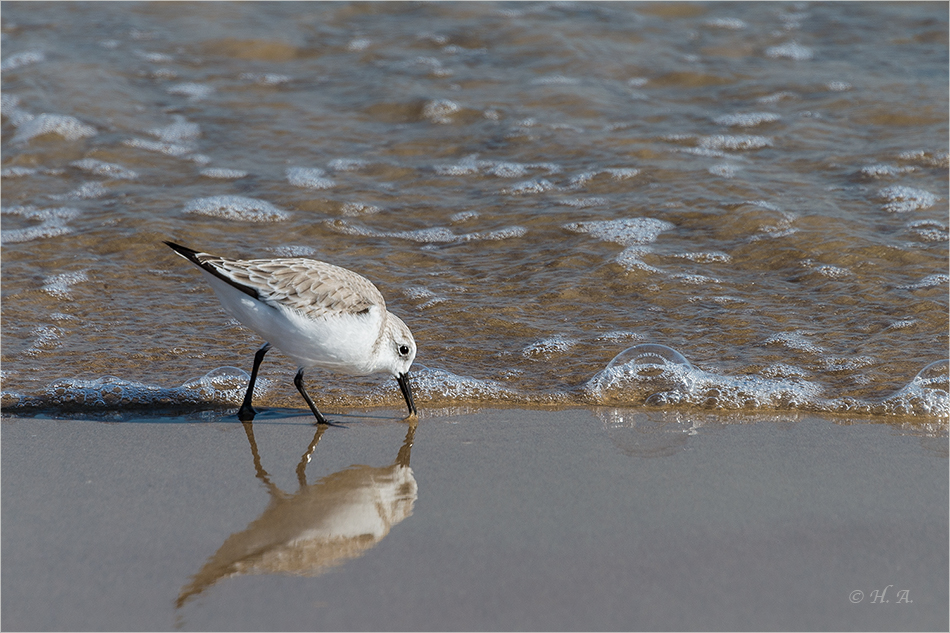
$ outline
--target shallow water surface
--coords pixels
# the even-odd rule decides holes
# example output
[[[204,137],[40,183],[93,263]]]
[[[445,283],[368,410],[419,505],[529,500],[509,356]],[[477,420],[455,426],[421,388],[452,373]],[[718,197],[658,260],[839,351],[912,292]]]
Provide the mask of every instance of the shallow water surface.
[[[260,340],[227,317],[197,272],[160,243],[165,238],[217,254],[243,257],[310,256],[355,270],[374,281],[420,344],[414,375],[418,406],[607,404],[738,410],[806,410],[877,415],[946,428],[948,334],[947,11],[942,3],[168,3],[7,3],[3,4],[2,318],[3,406],[5,410],[122,409],[129,406],[235,407]],[[399,393],[388,378],[352,379],[313,371],[307,376],[317,403],[331,410],[399,403]],[[263,366],[258,403],[301,407],[287,359],[273,352]],[[610,360],[635,345],[662,345],[670,351],[623,365]]]

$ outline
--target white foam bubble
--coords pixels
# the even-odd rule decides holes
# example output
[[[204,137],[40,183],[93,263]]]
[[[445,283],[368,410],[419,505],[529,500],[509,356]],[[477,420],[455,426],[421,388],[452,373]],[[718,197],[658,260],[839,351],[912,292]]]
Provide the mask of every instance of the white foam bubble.
[[[99,182],[94,181],[85,183],[77,188],[65,194],[57,195],[51,195],[50,198],[56,200],[83,199],[96,199],[105,196],[110,192]]]
[[[640,174],[640,170],[635,168],[608,168],[603,171],[609,174],[614,180],[624,180],[635,177]]]
[[[715,18],[704,21],[704,24],[710,27],[731,30],[739,30],[747,28],[747,22],[737,18]]]
[[[0,105],[0,111],[5,118],[15,127],[19,127],[35,118],[33,114],[24,110],[19,107],[20,100],[18,96],[4,93],[0,96],[2,100],[2,105]]]
[[[756,101],[759,103],[768,104],[775,103],[787,99],[795,98],[798,96],[796,93],[788,91],[781,91],[772,94],[757,98]]]
[[[30,168],[21,166],[11,166],[0,170],[0,177],[5,178],[18,178],[35,174],[39,171],[34,168]]]
[[[189,100],[196,101],[207,97],[214,92],[213,87],[204,84],[193,82],[186,82],[169,86],[166,90],[169,94],[187,96]]]
[[[726,253],[718,251],[705,251],[703,252],[690,252],[673,255],[676,257],[682,258],[701,263],[727,263],[733,260],[731,256]]]
[[[768,137],[755,135],[715,135],[700,138],[700,148],[716,150],[718,149],[733,150],[754,150],[772,146],[773,144],[772,139]]]
[[[78,271],[49,276],[44,279],[44,284],[41,289],[52,296],[61,299],[67,299],[71,298],[70,291],[71,286],[81,283],[89,281],[86,271]]]
[[[272,250],[278,257],[292,258],[301,257],[310,257],[316,254],[316,249],[309,246],[291,245],[274,247]]]
[[[916,375],[908,384],[893,395],[883,400],[879,406],[887,413],[918,415],[929,415],[945,418],[950,417],[950,360],[944,359],[929,364]]]
[[[849,83],[844,81],[831,81],[826,84],[826,86],[830,91],[837,92],[841,92],[850,90],[853,86]]]
[[[817,385],[800,379],[772,379],[754,375],[734,377],[720,375],[696,369],[677,351],[662,345],[647,344],[636,346],[618,354],[605,369],[594,376],[585,384],[584,390],[588,397],[598,404],[627,403],[643,403],[655,406],[685,404],[716,409],[779,408],[815,407],[820,401],[821,388]]]
[[[361,159],[345,158],[332,159],[328,164],[329,168],[334,171],[353,171],[365,168],[368,164],[367,161]]]
[[[563,227],[569,231],[589,234],[604,241],[618,243],[627,246],[614,260],[628,270],[640,269],[649,272],[659,272],[659,270],[643,261],[642,257],[652,252],[650,247],[644,245],[654,242],[663,231],[672,230],[676,226],[668,222],[651,218],[623,218],[625,219],[570,223]]]
[[[37,239],[59,236],[72,233],[73,229],[67,226],[67,222],[79,216],[80,211],[67,207],[40,209],[28,204],[27,206],[3,207],[0,212],[5,215],[16,215],[39,223],[38,225],[16,229],[6,229],[0,230],[0,244],[5,244],[25,242]]]
[[[34,357],[44,353],[50,352],[60,346],[64,331],[58,327],[52,326],[39,326],[32,329],[31,334],[36,338],[31,346],[23,352],[24,355]]]
[[[642,336],[635,332],[623,330],[618,330],[605,333],[598,336],[596,340],[612,343],[617,343],[623,341],[631,341],[642,340]]]
[[[709,167],[707,171],[713,175],[729,179],[734,177],[738,170],[737,166],[727,163],[722,163],[720,164]]]
[[[802,368],[784,363],[775,363],[762,369],[760,373],[767,378],[786,378],[799,379],[806,378],[809,374]]]
[[[249,374],[240,368],[227,366],[217,368],[198,378],[187,381],[174,391],[175,398],[189,402],[206,402],[226,404],[235,404],[242,401],[249,381]],[[264,397],[275,382],[259,376],[256,381],[253,396],[258,399]]]
[[[566,76],[559,74],[555,74],[534,79],[529,83],[536,85],[576,85],[580,83],[580,79]]]
[[[424,243],[456,243],[486,240],[491,241],[521,237],[527,233],[527,228],[516,226],[508,227],[493,231],[458,234],[446,227],[431,227],[409,231],[383,232],[363,226],[354,224],[348,220],[339,219],[326,221],[330,227],[345,234],[375,237],[404,239]]]
[[[326,172],[322,169],[318,168],[298,167],[291,167],[286,169],[286,175],[289,183],[294,186],[299,187],[319,190],[331,188],[336,186],[336,181],[326,177]]]
[[[168,388],[120,378],[113,376],[105,376],[94,379],[71,378],[55,381],[47,387],[43,404],[62,406],[79,405],[86,407],[113,408],[126,406],[159,405],[236,404],[242,400],[249,376],[245,371],[234,367],[220,367],[199,378],[189,380],[179,387]],[[255,397],[263,397],[273,382],[263,377],[259,377],[254,390]]]
[[[888,201],[882,206],[886,211],[897,213],[903,213],[931,207],[937,202],[937,196],[927,191],[900,185],[895,185],[881,189],[878,193],[878,197]]]
[[[476,219],[482,215],[477,211],[469,210],[460,212],[454,214],[449,218],[451,222],[456,223],[461,223]]]
[[[477,161],[477,155],[471,155],[462,159],[457,163],[449,165],[438,165],[434,167],[437,174],[450,176],[459,176],[478,173],[485,161]]]
[[[841,279],[851,277],[855,274],[846,268],[828,264],[820,264],[809,259],[801,261],[806,268],[813,270],[823,276],[834,279]]]
[[[280,209],[268,202],[262,200],[240,196],[224,195],[193,199],[185,204],[184,212],[241,221],[254,222],[273,222],[285,220],[290,217],[290,213]]]
[[[200,175],[210,178],[231,180],[244,178],[249,175],[247,171],[224,168],[207,168],[200,171]]]
[[[418,309],[423,310],[427,309],[431,307],[449,301],[446,297],[436,295],[434,292],[422,286],[410,286],[404,290],[405,296],[414,301],[419,302]]]
[[[652,248],[645,246],[628,246],[616,256],[614,261],[628,270],[642,270],[647,272],[656,273],[661,272],[660,269],[648,264],[642,259],[644,255],[652,253]]]
[[[910,284],[898,286],[897,288],[915,290],[941,286],[950,282],[950,277],[946,274],[932,274],[921,279],[920,281]]]
[[[175,157],[180,157],[185,156],[191,153],[194,148],[190,145],[150,140],[148,139],[133,138],[123,141],[123,145],[148,151],[155,152]]]
[[[429,399],[457,401],[485,400],[490,401],[500,401],[511,400],[517,398],[517,392],[500,383],[490,380],[458,375],[443,369],[435,369],[417,365],[412,370],[411,377],[413,390],[417,398],[422,400]],[[386,384],[386,393],[391,395],[391,387]]]
[[[381,212],[382,208],[372,205],[354,202],[346,202],[341,207],[341,213],[345,216],[349,216],[351,217],[375,214]]]
[[[367,49],[372,45],[372,41],[370,39],[363,37],[358,37],[351,40],[347,43],[346,50],[353,52],[361,52]]]
[[[907,223],[907,228],[915,233],[924,241],[930,242],[945,241],[950,240],[950,233],[948,233],[948,225],[935,220],[920,220]]]
[[[909,150],[898,154],[899,160],[912,161],[926,166],[946,168],[950,166],[950,153],[943,151],[937,151],[933,152],[925,150]]]
[[[677,391],[687,394],[691,392],[693,387],[693,367],[679,352],[663,345],[651,344],[643,344],[628,348],[615,356],[602,371],[593,376],[584,386],[584,392],[597,403],[605,404],[616,400],[618,396],[629,397],[633,390],[639,395],[646,391],[652,392]]]
[[[819,354],[825,351],[821,347],[808,341],[805,337],[813,334],[802,330],[797,331],[783,332],[770,336],[765,342],[766,345],[777,344],[789,349],[815,354]]]
[[[751,113],[741,113],[718,116],[713,119],[714,123],[721,125],[733,127],[752,127],[760,125],[764,123],[770,123],[778,121],[781,117],[777,114],[764,112],[753,112]]]
[[[13,139],[13,143],[24,143],[34,138],[49,134],[55,134],[67,140],[72,141],[96,135],[98,131],[93,127],[83,123],[77,118],[70,116],[44,113],[37,116],[28,121],[22,123]]]
[[[860,173],[864,176],[869,178],[878,179],[896,176],[908,172],[917,170],[914,166],[898,167],[891,165],[878,163],[878,164],[869,165],[861,168]]]
[[[527,358],[541,357],[547,359],[553,356],[565,353],[577,344],[576,340],[560,335],[555,335],[540,339],[529,345],[522,350],[522,355]]]
[[[167,143],[179,143],[193,140],[197,138],[201,135],[200,126],[196,123],[190,122],[180,115],[174,115],[174,122],[166,126],[149,130],[148,133]]]
[[[427,102],[424,106],[422,112],[423,117],[435,123],[442,124],[447,124],[452,122],[452,117],[462,109],[457,103],[447,99],[438,99]]]
[[[652,218],[640,217],[608,220],[569,223],[563,227],[572,232],[589,234],[601,240],[627,245],[636,244],[645,244],[654,242],[662,232],[674,229],[675,225],[669,222]]]
[[[137,173],[120,165],[91,158],[80,159],[69,164],[72,166],[99,176],[107,177],[113,179],[134,179],[138,177]]]
[[[486,173],[495,176],[505,178],[523,177],[528,171],[528,167],[520,163],[510,162],[498,162],[486,170]]]
[[[292,81],[292,77],[286,75],[275,73],[241,73],[240,79],[253,82],[265,86],[274,86],[284,84]]]
[[[635,168],[609,168],[607,169],[586,171],[576,175],[571,178],[568,186],[572,188],[581,187],[601,174],[608,174],[612,179],[620,181],[634,177],[641,172]]]
[[[781,45],[770,47],[766,50],[766,55],[771,58],[781,58],[790,59],[796,61],[806,61],[812,59],[814,55],[812,49],[801,45],[795,42],[790,42]]]
[[[723,282],[719,279],[699,274],[693,274],[680,273],[672,275],[672,278],[680,281],[686,284],[693,285],[703,285],[712,283],[717,284]]]
[[[45,55],[43,51],[37,50],[30,50],[7,56],[0,64],[0,71],[5,72],[20,68],[26,66],[45,61]]]
[[[533,194],[542,193],[554,189],[555,185],[546,179],[540,178],[522,182],[515,185],[508,189],[503,190],[503,192],[518,195]]]

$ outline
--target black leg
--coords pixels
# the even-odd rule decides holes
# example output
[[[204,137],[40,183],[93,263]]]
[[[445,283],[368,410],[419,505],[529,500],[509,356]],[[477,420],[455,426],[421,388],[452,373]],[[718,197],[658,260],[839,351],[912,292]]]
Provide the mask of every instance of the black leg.
[[[252,399],[259,368],[267,351],[271,348],[271,343],[266,343],[256,352],[250,378],[243,402],[238,412],[238,418],[242,421],[251,421],[255,417],[256,413],[252,406]]]
[[[331,425],[318,410],[310,397],[306,391],[303,382],[304,369],[300,367],[294,379],[294,384],[307,403],[311,410],[317,420],[317,424]]]

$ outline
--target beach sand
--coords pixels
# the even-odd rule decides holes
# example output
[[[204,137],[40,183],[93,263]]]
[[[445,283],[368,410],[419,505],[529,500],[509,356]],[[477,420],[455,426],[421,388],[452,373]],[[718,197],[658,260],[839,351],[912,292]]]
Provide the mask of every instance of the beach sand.
[[[397,419],[396,409],[329,416],[347,425],[320,433],[300,411],[266,411],[250,426],[220,415],[149,415],[115,422],[2,417],[2,629],[7,630],[552,630],[731,629],[948,630],[948,441],[869,420],[854,423],[803,414],[736,416],[582,408],[563,410],[505,409],[425,412],[415,428]]]

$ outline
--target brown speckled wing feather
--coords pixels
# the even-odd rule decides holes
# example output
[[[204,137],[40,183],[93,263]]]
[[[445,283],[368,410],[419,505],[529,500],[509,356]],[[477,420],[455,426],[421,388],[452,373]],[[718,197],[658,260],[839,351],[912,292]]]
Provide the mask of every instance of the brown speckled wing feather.
[[[293,309],[311,318],[318,318],[340,314],[354,314],[364,312],[376,305],[385,314],[385,302],[379,290],[367,279],[351,271],[319,261],[301,258],[294,258],[263,260],[236,260],[212,256],[202,253],[197,256],[203,267],[213,266],[220,277],[245,291],[252,290],[262,302],[275,306],[279,305]]]

